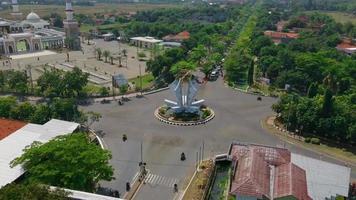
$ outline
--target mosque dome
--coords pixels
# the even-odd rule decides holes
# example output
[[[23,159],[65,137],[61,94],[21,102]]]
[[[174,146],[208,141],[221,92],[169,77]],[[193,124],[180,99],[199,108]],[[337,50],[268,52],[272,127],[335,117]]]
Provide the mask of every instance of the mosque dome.
[[[36,13],[32,12],[28,14],[26,18],[26,20],[36,22],[36,21],[40,21],[40,18]]]

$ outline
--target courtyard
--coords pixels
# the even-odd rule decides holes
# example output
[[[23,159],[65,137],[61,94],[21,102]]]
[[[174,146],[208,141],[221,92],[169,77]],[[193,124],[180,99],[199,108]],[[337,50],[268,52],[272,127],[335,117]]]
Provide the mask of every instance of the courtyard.
[[[149,172],[147,181],[139,191],[135,199],[175,199],[179,193],[173,193],[172,184],[177,183],[179,190],[182,190],[195,169],[196,155],[204,145],[204,159],[218,154],[226,153],[232,141],[257,143],[275,146],[285,146],[293,152],[336,163],[343,164],[337,161],[306,150],[284,142],[277,137],[269,133],[261,127],[261,120],[272,114],[271,105],[278,99],[267,97],[262,97],[262,101],[257,101],[257,96],[238,92],[226,87],[221,79],[214,82],[209,82],[201,88],[197,98],[204,98],[207,105],[213,109],[216,115],[214,119],[205,125],[186,127],[171,126],[158,121],[154,116],[154,111],[158,106],[162,105],[165,98],[172,99],[173,95],[168,91],[147,95],[143,98],[134,98],[120,107],[115,101],[110,104],[95,104],[82,108],[101,113],[103,117],[98,123],[94,124],[94,128],[100,132],[107,147],[112,152],[113,157],[111,162],[115,169],[116,180],[109,182],[103,182],[101,185],[119,190],[121,194],[125,194],[125,183],[131,181],[138,172],[138,164],[141,160],[141,142],[143,146],[142,160],[147,163],[147,168]],[[186,155],[187,161],[180,161],[180,155],[183,151]],[[123,133],[127,135],[128,139],[125,143],[122,140]],[[355,169],[353,168],[351,177],[355,177]]]
[[[111,86],[111,76],[115,74],[123,74],[128,79],[137,77],[139,74],[139,65],[142,69],[142,74],[145,74],[146,62],[137,58],[137,52],[144,52],[146,56],[145,60],[149,60],[150,53],[148,50],[140,49],[125,43],[120,43],[117,41],[112,41],[108,42],[101,39],[96,39],[91,41],[89,46],[86,41],[82,45],[82,51],[74,51],[68,52],[69,56],[69,62],[67,62],[67,52],[55,52],[46,50],[39,52],[24,54],[12,55],[10,60],[1,59],[0,70],[14,69],[15,70],[24,70],[30,66],[32,70],[33,80],[36,80],[43,72],[43,66],[48,65],[65,71],[70,70],[75,66],[78,67],[84,71],[89,73],[93,77],[90,81],[94,84],[107,87]],[[111,56],[114,57],[112,65],[108,56],[107,61],[105,63],[105,57],[101,55],[101,61],[97,60],[96,55],[96,48],[100,48],[102,52],[109,51]],[[125,48],[127,56],[121,59],[121,67],[119,67],[119,54]]]

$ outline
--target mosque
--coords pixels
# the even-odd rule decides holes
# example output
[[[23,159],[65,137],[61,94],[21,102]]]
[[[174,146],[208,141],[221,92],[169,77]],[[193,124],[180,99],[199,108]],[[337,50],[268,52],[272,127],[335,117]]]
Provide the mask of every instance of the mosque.
[[[80,50],[80,46],[79,31],[78,24],[73,17],[73,12],[71,0],[66,0],[66,19],[63,21],[64,25],[64,32],[58,30],[52,29],[49,22],[40,18],[36,13],[30,11],[25,20],[22,20],[22,14],[19,10],[19,6],[17,0],[12,0],[12,20],[4,19],[0,19],[0,54],[9,55],[33,52],[49,49],[59,49],[63,47],[66,47],[73,50]]]

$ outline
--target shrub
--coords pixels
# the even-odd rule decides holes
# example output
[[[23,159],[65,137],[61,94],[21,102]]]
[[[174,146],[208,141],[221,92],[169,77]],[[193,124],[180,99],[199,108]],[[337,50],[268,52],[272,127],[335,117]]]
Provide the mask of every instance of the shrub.
[[[313,144],[320,145],[320,139],[318,138],[311,138],[310,142]]]
[[[202,118],[204,119],[208,118],[211,114],[210,110],[206,109],[203,110]]]
[[[307,143],[310,143],[311,142],[311,138],[307,137],[307,139],[306,137],[304,141]]]

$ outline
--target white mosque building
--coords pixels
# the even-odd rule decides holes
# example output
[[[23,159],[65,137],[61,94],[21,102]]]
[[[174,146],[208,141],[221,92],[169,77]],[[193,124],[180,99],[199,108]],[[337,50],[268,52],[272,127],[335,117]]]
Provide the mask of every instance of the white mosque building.
[[[59,31],[51,28],[51,26],[49,22],[40,18],[35,12],[30,12],[27,16],[25,20],[21,20],[22,18],[22,13],[19,12],[19,8],[17,0],[12,0],[12,13],[11,13],[13,20],[1,19],[0,17],[0,54],[9,55],[33,52],[48,49],[59,49],[65,46],[65,42],[67,30],[65,26],[65,32]],[[76,33],[74,35],[78,35],[79,40],[79,29],[75,29]],[[70,7],[72,2],[67,0],[67,5],[69,1]],[[73,32],[68,38],[73,37]],[[73,10],[71,10],[71,17],[73,14]],[[68,13],[67,9],[66,11],[67,15]],[[75,24],[74,20],[70,19],[74,22]]]

